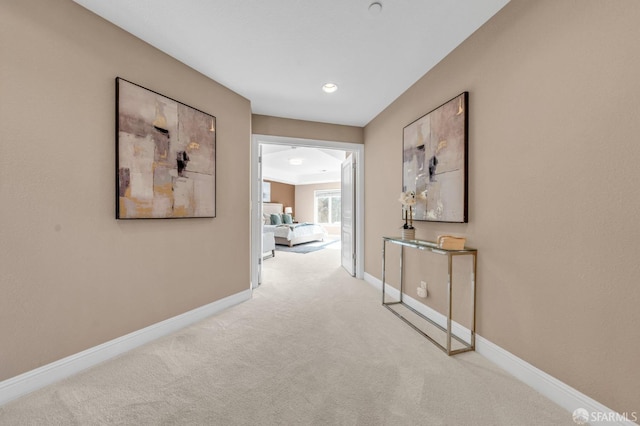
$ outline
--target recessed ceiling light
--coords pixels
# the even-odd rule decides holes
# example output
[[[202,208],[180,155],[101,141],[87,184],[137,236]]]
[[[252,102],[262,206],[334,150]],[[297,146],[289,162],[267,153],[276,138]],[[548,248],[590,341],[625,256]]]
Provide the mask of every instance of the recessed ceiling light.
[[[290,158],[289,160],[289,164],[292,165],[301,165],[303,161],[301,158]]]
[[[374,2],[370,4],[369,8],[369,12],[373,15],[378,15],[382,10],[382,4],[379,2]]]
[[[336,84],[332,83],[327,83],[322,86],[322,90],[327,93],[332,93],[336,91],[338,87]]]

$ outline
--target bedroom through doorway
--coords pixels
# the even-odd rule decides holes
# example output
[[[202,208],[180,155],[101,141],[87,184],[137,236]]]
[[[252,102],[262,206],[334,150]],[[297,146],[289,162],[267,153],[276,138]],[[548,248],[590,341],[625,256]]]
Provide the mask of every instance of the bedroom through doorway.
[[[327,267],[343,266],[347,273],[358,277],[358,225],[356,203],[362,197],[358,193],[357,164],[363,153],[362,146],[351,147],[358,144],[254,136],[254,146],[257,156],[254,186],[252,193],[254,199],[252,219],[253,253],[258,256],[254,283],[265,284],[261,266],[277,262],[280,270],[284,267],[297,268],[303,259],[328,262]],[[331,253],[324,256],[309,256],[322,251]]]
[[[262,187],[263,233],[266,237],[267,250],[271,247],[269,234],[274,233],[275,250],[264,252],[264,264],[277,262],[297,263],[292,260],[292,256],[277,256],[281,253],[295,253],[294,259],[321,250],[341,250],[341,211],[342,207],[341,174],[342,163],[352,153],[343,150],[291,145],[262,144]],[[334,261],[338,267],[340,263],[339,258]]]

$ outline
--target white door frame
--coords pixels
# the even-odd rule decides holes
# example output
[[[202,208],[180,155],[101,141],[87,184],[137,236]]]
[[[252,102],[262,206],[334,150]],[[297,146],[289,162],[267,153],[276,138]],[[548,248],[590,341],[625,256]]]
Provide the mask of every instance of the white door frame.
[[[364,145],[360,144],[332,141],[273,136],[267,135],[253,134],[251,150],[251,268],[251,288],[257,287],[258,277],[258,267],[262,257],[261,249],[262,241],[262,218],[260,213],[262,200],[261,176],[258,175],[258,165],[259,147],[261,143],[288,145],[329,149],[336,149],[353,152],[356,165],[356,175],[355,184],[356,198],[355,202],[356,210],[355,218],[356,224],[356,278],[363,279],[364,275],[364,168]]]
[[[341,164],[341,240],[341,264],[346,271],[355,277],[356,271],[356,260],[354,256],[356,250],[354,236],[358,237],[353,226],[356,222],[354,215],[356,211],[355,204],[355,168],[357,164],[353,155],[349,155]]]

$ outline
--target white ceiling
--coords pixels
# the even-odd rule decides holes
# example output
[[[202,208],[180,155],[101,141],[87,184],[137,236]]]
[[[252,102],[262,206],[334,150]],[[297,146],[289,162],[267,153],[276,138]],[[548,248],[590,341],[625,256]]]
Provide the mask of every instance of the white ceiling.
[[[269,144],[262,144],[262,150],[263,166],[262,171],[263,179],[286,183],[294,185],[312,184],[330,182],[337,182],[341,180],[341,164],[345,158],[347,152],[339,150]],[[289,159],[300,159],[301,165],[290,165]]]
[[[506,4],[510,0],[378,0],[382,5],[381,13],[373,14],[368,9],[373,0],[179,0],[73,0],[104,18],[250,100],[253,113],[289,118],[359,126],[365,125]],[[321,92],[321,86],[327,82],[337,83],[339,90],[332,94]]]

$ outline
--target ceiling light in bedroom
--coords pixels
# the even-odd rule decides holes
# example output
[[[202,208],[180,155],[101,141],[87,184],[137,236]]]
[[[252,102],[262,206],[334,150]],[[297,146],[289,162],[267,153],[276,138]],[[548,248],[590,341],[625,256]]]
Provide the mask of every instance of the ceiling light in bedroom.
[[[301,165],[303,161],[301,158],[291,158],[288,160],[290,165]]]
[[[331,93],[335,92],[338,88],[338,86],[334,83],[327,83],[322,86],[322,90],[327,93]]]
[[[375,2],[371,3],[368,9],[371,15],[379,15],[382,10],[382,4],[379,2]]]

